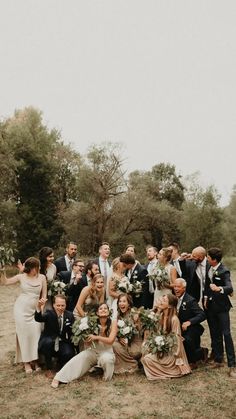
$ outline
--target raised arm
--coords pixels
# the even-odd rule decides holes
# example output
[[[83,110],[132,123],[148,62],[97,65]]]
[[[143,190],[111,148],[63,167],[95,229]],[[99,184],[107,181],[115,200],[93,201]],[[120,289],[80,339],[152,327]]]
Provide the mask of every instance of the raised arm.
[[[85,301],[89,294],[90,286],[87,286],[83,288],[80,295],[75,308],[81,317],[85,316],[85,312],[84,312],[83,308]]]
[[[46,300],[47,298],[47,283],[46,278],[43,274],[42,277],[43,275],[42,284],[41,298]]]
[[[22,274],[18,274],[10,278],[7,278],[6,275],[4,275],[3,280],[3,285],[10,285],[15,284],[20,281],[21,275]]]

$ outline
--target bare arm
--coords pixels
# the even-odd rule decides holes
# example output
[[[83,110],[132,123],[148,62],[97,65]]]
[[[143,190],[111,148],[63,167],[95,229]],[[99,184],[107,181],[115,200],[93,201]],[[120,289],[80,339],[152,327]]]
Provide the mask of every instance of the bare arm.
[[[115,289],[116,288],[115,285],[115,281],[112,277],[109,282],[109,295],[115,299],[116,298],[118,298],[119,294]]]
[[[47,285],[46,278],[43,274],[42,285],[41,298],[45,300],[46,303],[47,297]]]
[[[81,317],[85,316],[85,313],[83,309],[83,304],[84,306],[85,301],[89,294],[90,286],[87,286],[83,288],[80,295],[76,305],[76,309],[79,314]]]
[[[178,276],[177,271],[175,267],[172,267],[170,273],[170,288],[172,289],[174,287],[174,283]]]
[[[15,284],[20,281],[21,274],[18,274],[10,278],[7,278],[5,275],[3,279],[3,284],[6,285],[10,285]]]

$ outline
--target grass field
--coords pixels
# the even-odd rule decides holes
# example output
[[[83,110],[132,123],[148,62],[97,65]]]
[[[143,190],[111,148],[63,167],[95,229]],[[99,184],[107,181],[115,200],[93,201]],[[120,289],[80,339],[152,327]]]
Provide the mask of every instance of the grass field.
[[[21,365],[14,365],[14,347],[15,343],[14,324],[12,313],[14,301],[19,292],[18,286],[0,286],[0,311],[1,315],[0,352],[1,361],[0,370],[0,418],[4,419],[53,418],[61,419],[78,418],[125,418],[141,419],[152,418],[166,419],[191,418],[236,418],[236,381],[229,379],[227,366],[218,370],[211,370],[206,366],[201,366],[190,375],[180,379],[151,382],[147,381],[142,371],[133,375],[115,376],[111,382],[107,383],[103,382],[100,376],[88,376],[67,385],[60,385],[56,391],[50,387],[50,381],[41,373],[35,373],[30,376],[26,376]],[[233,301],[235,309],[231,310],[231,314],[233,337],[236,344],[236,300],[234,296]],[[204,324],[206,331],[203,337],[203,344],[209,346],[209,337],[206,323]]]

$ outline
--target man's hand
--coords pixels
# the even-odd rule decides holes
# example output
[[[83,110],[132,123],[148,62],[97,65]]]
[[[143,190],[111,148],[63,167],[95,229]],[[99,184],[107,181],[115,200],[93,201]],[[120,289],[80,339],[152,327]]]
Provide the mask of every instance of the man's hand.
[[[210,284],[210,287],[212,291],[216,292],[220,292],[221,291],[221,287],[218,287],[218,286],[214,284]]]
[[[184,331],[188,330],[187,329],[191,324],[191,322],[189,321],[187,321],[183,323],[182,326],[182,330]]]

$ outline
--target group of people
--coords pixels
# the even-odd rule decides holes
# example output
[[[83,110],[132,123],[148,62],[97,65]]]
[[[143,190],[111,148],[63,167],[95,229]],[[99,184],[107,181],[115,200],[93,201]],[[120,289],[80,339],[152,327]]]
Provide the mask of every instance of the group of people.
[[[77,258],[77,245],[71,242],[67,245],[65,255],[55,260],[53,249],[44,246],[39,252],[39,258],[31,257],[19,265],[20,273],[11,278],[4,278],[5,285],[20,282],[21,292],[14,305],[14,313],[16,328],[16,362],[23,362],[27,374],[40,370],[39,356],[44,355],[47,377],[53,378],[52,387],[57,388],[60,382],[67,383],[82,376],[96,365],[104,371],[104,380],[110,380],[114,374],[131,373],[142,367],[147,378],[151,380],[180,377],[189,373],[203,363],[209,363],[209,368],[221,368],[224,364],[224,343],[230,377],[236,379],[236,365],[234,345],[231,334],[229,313],[231,306],[230,297],[233,291],[229,270],[221,263],[222,253],[219,248],[212,248],[207,251],[201,246],[194,248],[191,254],[184,253],[180,254],[178,243],[172,243],[159,251],[151,245],[146,248],[147,262],[144,266],[136,259],[135,246],[129,243],[122,255],[116,258],[110,264],[110,247],[108,243],[101,243],[98,258],[90,260],[85,264],[83,259]],[[161,330],[163,334],[176,337],[174,349],[159,356],[146,348],[152,332],[142,327],[139,311],[145,308],[151,313],[158,313],[156,330]],[[72,342],[72,327],[75,320],[92,313],[96,314],[99,332],[88,336],[82,347],[75,346]],[[201,337],[204,331],[202,323],[205,319],[208,323],[211,340],[211,354],[208,358],[208,348],[201,347]],[[119,326],[123,320],[134,327],[136,332],[129,341],[119,335]],[[65,296],[61,293],[50,298],[47,291],[56,280],[65,284]],[[58,361],[59,371],[55,374],[53,370],[53,361],[55,357]]]

